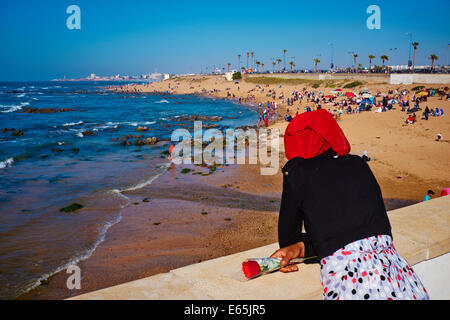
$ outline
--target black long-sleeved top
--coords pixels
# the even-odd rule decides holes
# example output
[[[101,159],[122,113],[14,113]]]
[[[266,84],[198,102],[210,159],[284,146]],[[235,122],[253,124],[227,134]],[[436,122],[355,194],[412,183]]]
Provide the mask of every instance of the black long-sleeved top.
[[[391,235],[391,229],[380,188],[372,172],[366,162],[360,156],[350,155],[336,157],[336,152],[330,150],[312,159],[293,158],[286,163],[282,170],[283,174],[283,190],[279,217],[278,230],[280,248],[302,241],[305,245],[305,257],[316,256],[321,259],[330,255],[347,244],[367,237],[379,235]],[[302,234],[302,223],[306,232]]]

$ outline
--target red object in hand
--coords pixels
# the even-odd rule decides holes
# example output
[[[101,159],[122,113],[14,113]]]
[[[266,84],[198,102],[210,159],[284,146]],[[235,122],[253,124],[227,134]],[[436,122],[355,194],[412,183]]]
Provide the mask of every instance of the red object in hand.
[[[245,276],[249,279],[256,276],[260,274],[261,271],[258,263],[254,261],[248,261],[242,263],[242,269]]]

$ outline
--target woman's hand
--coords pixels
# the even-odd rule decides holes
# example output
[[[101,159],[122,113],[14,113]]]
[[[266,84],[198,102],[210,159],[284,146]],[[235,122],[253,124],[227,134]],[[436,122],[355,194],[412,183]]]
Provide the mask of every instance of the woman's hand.
[[[271,256],[273,258],[281,258],[281,266],[285,266],[279,270],[284,273],[298,271],[298,265],[288,265],[291,259],[301,258],[304,257],[304,252],[305,250],[303,242],[299,242],[294,244],[280,249],[274,252]]]

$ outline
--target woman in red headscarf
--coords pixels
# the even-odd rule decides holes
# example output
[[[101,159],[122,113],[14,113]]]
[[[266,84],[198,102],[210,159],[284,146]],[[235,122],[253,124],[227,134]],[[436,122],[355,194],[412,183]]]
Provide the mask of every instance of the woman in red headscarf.
[[[349,154],[350,145],[340,127],[327,110],[322,109],[297,116],[289,123],[284,136],[285,154],[288,161],[283,168],[283,190],[279,218],[278,232],[280,248],[271,256],[281,258],[282,272],[298,271],[297,265],[288,265],[289,261],[294,258],[317,256],[316,262],[320,263],[324,299],[428,299],[428,294],[409,264],[395,250],[392,240],[391,228],[384,204],[380,188],[368,165],[361,157]]]

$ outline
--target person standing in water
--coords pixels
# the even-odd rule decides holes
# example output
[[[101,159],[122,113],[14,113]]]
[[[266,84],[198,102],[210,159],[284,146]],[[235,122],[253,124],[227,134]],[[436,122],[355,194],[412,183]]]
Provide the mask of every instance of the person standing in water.
[[[380,188],[372,172],[366,162],[361,157],[349,154],[350,144],[336,121],[325,109],[300,114],[289,123],[284,136],[285,154],[288,161],[283,168],[283,188],[278,225],[278,233],[280,249],[273,253],[272,257],[281,258],[282,272],[298,271],[298,265],[287,265],[291,259],[316,256],[321,268],[320,274],[324,300],[403,299],[429,299],[427,292],[409,264],[395,249],[389,221]],[[301,232],[304,224],[305,233]]]

